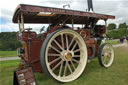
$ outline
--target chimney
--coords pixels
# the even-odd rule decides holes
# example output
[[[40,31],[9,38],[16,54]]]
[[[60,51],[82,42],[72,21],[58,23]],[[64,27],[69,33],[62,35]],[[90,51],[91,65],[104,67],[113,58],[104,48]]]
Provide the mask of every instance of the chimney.
[[[87,0],[88,6],[88,10],[89,12],[93,12],[94,10],[93,9],[93,5],[92,0]]]

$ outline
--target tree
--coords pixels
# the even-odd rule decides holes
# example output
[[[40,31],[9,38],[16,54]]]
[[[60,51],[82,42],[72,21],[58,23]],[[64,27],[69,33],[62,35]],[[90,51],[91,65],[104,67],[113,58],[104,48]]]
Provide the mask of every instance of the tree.
[[[107,35],[109,38],[119,39],[120,38],[124,36],[128,36],[128,29],[119,29],[117,30],[113,30],[108,32]]]
[[[120,23],[119,26],[119,28],[127,28],[127,27],[126,23]]]
[[[114,23],[110,23],[107,28],[109,29],[107,30],[111,30],[116,29],[116,24]]]
[[[16,50],[19,46],[20,48],[21,44],[18,40],[17,42],[16,34],[18,33],[14,32],[1,32],[0,35],[0,51],[3,50],[1,51],[8,50]]]

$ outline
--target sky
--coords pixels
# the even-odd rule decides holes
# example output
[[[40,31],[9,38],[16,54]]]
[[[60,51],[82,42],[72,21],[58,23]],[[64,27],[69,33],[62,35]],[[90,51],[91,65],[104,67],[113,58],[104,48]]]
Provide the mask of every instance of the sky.
[[[88,10],[87,9],[87,0],[2,0],[0,3],[0,32],[7,32],[18,31],[18,25],[13,23],[12,20],[13,14],[18,4],[27,4],[43,6],[52,7],[63,8],[63,5],[68,4],[70,4],[70,9],[84,11]],[[114,20],[109,20],[107,21],[108,25],[110,23],[116,23],[117,25],[117,26],[121,23],[127,22],[126,23],[128,26],[128,0],[93,0],[93,2],[94,12],[97,13],[112,15],[115,15],[116,17],[116,19]],[[36,25],[34,24],[30,25],[29,23],[29,25],[25,25],[26,28],[30,27],[34,27],[32,28],[37,32],[39,32],[40,28],[44,26],[41,24]]]

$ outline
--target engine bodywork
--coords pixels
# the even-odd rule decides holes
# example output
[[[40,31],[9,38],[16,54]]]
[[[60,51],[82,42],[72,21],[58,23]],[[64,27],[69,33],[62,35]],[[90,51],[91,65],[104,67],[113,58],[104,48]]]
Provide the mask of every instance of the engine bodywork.
[[[97,21],[101,19],[105,21],[106,23],[107,19],[114,19],[115,17],[110,15],[106,15],[88,12],[78,11],[62,9],[57,8],[53,8],[37,6],[27,5],[22,4],[18,6],[14,14],[13,21],[15,23],[19,23],[19,28],[20,30],[18,34],[17,33],[17,38],[23,45],[23,47],[19,48],[18,53],[19,53],[18,55],[22,58],[21,62],[25,60],[25,64],[30,65],[33,67],[35,72],[42,72],[41,66],[40,63],[40,49],[45,38],[51,33],[59,29],[66,29],[66,28],[74,30],[80,34],[83,38],[88,49],[88,59],[91,59],[97,56],[97,53],[101,42],[104,37],[103,34],[107,33],[106,32],[106,30],[105,25],[96,25]],[[33,31],[32,32],[30,28],[25,30],[24,27],[24,23],[37,23],[46,24],[50,24],[45,32],[39,35],[35,34],[37,33]],[[77,27],[75,30],[74,24],[78,24],[82,26],[83,27]],[[19,67],[19,68],[23,68],[25,66],[21,63]],[[69,26],[67,24],[69,24],[71,25]],[[72,27],[70,27],[71,26],[72,24]]]

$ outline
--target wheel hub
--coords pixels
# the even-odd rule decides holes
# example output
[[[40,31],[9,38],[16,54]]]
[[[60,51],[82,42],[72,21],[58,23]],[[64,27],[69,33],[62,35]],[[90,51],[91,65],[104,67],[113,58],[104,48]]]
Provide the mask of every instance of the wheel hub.
[[[100,65],[106,67],[107,68],[111,66],[113,62],[114,58],[114,52],[113,47],[109,44],[106,43],[102,45],[100,49],[102,51],[99,53],[103,53],[101,54],[103,55],[99,56],[98,60],[99,58],[99,61]]]
[[[111,56],[111,53],[104,53],[103,57],[104,56],[109,57]]]
[[[62,59],[65,61],[70,61],[71,60],[73,56],[73,52],[69,51],[63,51],[62,53],[61,51]]]
[[[71,60],[72,58],[72,53],[68,52],[67,51],[64,55],[65,59],[67,60]]]
[[[46,69],[46,72],[52,77],[56,80],[60,82],[69,82],[74,80],[78,78],[83,72],[86,66],[87,62],[87,48],[85,43],[82,37],[76,32],[68,29],[64,29],[64,30],[54,32],[54,33],[49,35],[45,40],[43,44],[43,48],[40,50],[42,51],[41,56],[41,64],[44,69]],[[82,54],[82,58],[81,56]]]

